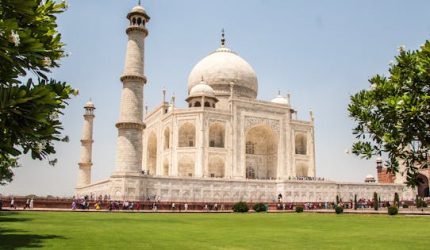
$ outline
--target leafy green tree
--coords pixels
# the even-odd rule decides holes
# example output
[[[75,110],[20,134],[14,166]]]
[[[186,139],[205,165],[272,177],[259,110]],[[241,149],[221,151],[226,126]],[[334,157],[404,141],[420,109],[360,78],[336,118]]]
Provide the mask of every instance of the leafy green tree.
[[[14,167],[18,167],[18,156],[29,153],[33,159],[48,160],[50,164],[55,164],[56,159],[49,159],[50,155],[55,154],[54,141],[67,141],[67,137],[61,134],[62,126],[59,118],[69,99],[78,92],[66,83],[47,77],[52,68],[59,67],[59,60],[66,56],[60,34],[57,30],[56,15],[65,11],[67,7],[66,2],[57,2],[53,0],[27,0],[23,1],[11,0],[0,0],[0,185],[12,181]]]
[[[408,51],[401,47],[395,61],[390,64],[388,76],[376,75],[370,79],[370,89],[360,91],[352,96],[348,109],[350,117],[358,123],[353,130],[357,140],[353,145],[352,153],[368,159],[376,155],[388,157],[386,163],[389,172],[394,173],[399,172],[399,165],[403,164],[406,170],[400,174],[406,175],[407,185],[414,186],[418,184],[417,174],[419,170],[428,168],[430,140],[430,42],[426,41],[419,50]]]
[[[379,208],[379,202],[380,202],[378,198],[378,194],[375,192],[374,191],[373,198],[373,204],[374,210],[378,210]]]
[[[398,193],[396,192],[394,196],[394,199],[393,206],[396,206],[398,209],[400,206],[400,201]]]
[[[355,194],[354,197],[354,210],[357,210],[358,205],[357,202],[357,194]]]

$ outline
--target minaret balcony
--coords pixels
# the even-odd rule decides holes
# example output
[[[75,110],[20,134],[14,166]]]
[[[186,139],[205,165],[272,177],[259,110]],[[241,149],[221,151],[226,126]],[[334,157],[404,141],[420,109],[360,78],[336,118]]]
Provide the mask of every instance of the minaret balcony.
[[[78,167],[83,168],[89,168],[93,165],[92,162],[84,162],[86,163],[82,162],[77,164],[80,166]]]
[[[147,79],[144,75],[130,74],[124,73],[120,78],[121,81],[124,82],[124,80],[137,80],[143,82],[143,84],[146,84],[147,83]]]
[[[127,36],[130,32],[140,32],[144,33],[145,37],[149,35],[148,29],[142,26],[129,26],[126,30],[126,32]]]
[[[144,129],[146,128],[146,124],[139,122],[119,122],[115,124],[118,129],[122,128],[129,129]]]

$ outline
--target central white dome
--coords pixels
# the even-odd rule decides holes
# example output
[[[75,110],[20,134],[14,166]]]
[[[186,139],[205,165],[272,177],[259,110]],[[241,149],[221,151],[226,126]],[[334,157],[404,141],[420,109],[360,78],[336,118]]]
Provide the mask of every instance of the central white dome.
[[[221,47],[204,58],[193,67],[188,79],[188,94],[194,86],[200,83],[201,79],[204,78],[205,82],[213,88],[216,96],[230,96],[230,84],[234,82],[234,95],[237,96],[252,98],[256,98],[258,90],[258,83],[256,75],[251,65],[234,52],[227,48]]]

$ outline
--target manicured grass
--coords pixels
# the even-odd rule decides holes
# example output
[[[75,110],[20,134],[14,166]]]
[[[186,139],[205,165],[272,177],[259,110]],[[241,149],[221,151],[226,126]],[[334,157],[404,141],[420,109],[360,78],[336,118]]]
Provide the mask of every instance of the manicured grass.
[[[370,249],[429,249],[430,217],[370,215],[348,215],[297,213],[283,214],[154,214],[130,213],[99,213],[77,212],[0,212],[0,249],[11,249],[41,247],[51,249],[212,249]]]

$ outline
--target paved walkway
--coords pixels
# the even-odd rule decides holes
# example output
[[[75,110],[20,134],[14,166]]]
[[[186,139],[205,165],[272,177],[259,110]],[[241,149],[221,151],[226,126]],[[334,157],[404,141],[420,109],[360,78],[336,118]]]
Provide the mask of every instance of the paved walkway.
[[[180,210],[182,211],[177,210],[173,211],[169,210],[159,210],[155,211],[151,210],[113,210],[111,211],[103,209],[98,210],[92,209],[87,210],[77,209],[76,210],[60,208],[38,208],[28,209],[18,208],[16,209],[4,208],[0,211],[23,212],[37,211],[40,212],[94,212],[135,213],[210,213],[234,213],[230,210],[218,211],[187,210],[189,211]],[[344,209],[344,214],[374,214],[387,215],[387,208],[382,208],[376,211],[373,209]],[[419,209],[411,208],[406,209],[400,209],[399,214],[402,215],[430,215],[430,208]],[[304,213],[335,213],[334,209],[313,209],[311,210],[305,210]],[[269,213],[295,213],[295,210],[270,210]]]

